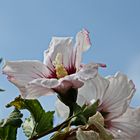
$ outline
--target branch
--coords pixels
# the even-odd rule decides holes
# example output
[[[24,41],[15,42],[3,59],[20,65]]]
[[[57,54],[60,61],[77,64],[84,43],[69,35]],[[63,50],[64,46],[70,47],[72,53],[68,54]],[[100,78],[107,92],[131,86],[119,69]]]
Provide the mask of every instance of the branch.
[[[30,138],[29,140],[36,140],[49,134],[53,132],[57,131],[66,127],[68,122],[73,118],[80,114],[82,112],[79,112],[73,116],[70,117],[65,121],[59,125],[51,129],[36,135]]]

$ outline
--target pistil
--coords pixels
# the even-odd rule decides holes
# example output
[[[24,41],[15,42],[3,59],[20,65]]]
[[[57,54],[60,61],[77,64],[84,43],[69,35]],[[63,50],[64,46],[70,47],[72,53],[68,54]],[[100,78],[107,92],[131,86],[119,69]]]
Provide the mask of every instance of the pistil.
[[[55,60],[54,62],[53,60],[53,63],[55,67],[57,78],[59,79],[66,76],[67,74],[68,76],[68,73],[63,64],[62,63],[62,54],[61,53],[57,53]]]

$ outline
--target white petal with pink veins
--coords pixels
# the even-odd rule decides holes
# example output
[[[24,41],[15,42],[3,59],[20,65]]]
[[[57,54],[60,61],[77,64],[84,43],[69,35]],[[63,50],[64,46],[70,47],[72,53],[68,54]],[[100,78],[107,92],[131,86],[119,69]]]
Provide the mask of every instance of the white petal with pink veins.
[[[96,101],[98,98],[100,101],[100,105],[102,102],[102,98],[104,94],[105,93],[107,88],[108,88],[109,82],[108,80],[102,77],[101,77],[98,73],[96,77],[95,75],[95,78],[88,80],[84,82],[84,86],[79,89],[79,93],[78,95],[77,102],[81,105],[82,105],[85,103],[80,101],[82,96],[82,101],[85,99],[86,104],[87,103],[91,103],[90,102],[93,98]]]
[[[42,96],[53,94],[56,92],[52,89],[58,87],[60,84],[58,80],[56,79],[55,79],[39,78],[37,79],[36,79],[28,83],[28,85],[26,87],[26,92],[21,94],[25,95],[24,96],[24,98],[33,99],[31,98],[36,98]]]
[[[82,80],[81,82],[81,80],[77,78],[77,74],[71,74],[73,75],[69,75],[64,77],[58,80],[62,83],[63,81],[67,81],[71,82],[72,86],[72,88],[79,88],[83,86],[84,84]]]
[[[55,59],[57,54],[60,53],[62,54],[62,62],[65,67],[68,67],[70,65],[71,61],[71,56],[73,47],[72,44],[73,46],[72,41],[72,37],[53,37],[50,43],[49,48],[49,49],[44,52],[44,64],[48,66],[51,69],[53,69],[53,62]]]
[[[76,89],[81,87],[82,85],[83,87],[83,82],[77,79],[75,79],[75,77],[71,75],[69,75],[65,77],[58,80],[59,79],[53,79],[55,78],[50,79],[44,78],[39,78],[32,81],[28,83],[28,86],[26,86],[27,90],[28,91],[29,91],[28,89],[30,89],[30,91],[29,94],[33,94],[32,91],[33,91],[35,95],[39,97],[40,94],[41,96],[43,95],[47,95],[47,94],[48,89],[52,89],[50,90],[55,92],[52,93],[56,92],[58,93],[62,93],[66,94],[67,91],[71,88],[76,88]],[[40,87],[41,90],[41,86],[44,90],[45,88],[47,89],[45,93],[43,93],[45,92],[41,93],[42,89],[39,93],[38,90],[33,89],[37,87]],[[50,93],[50,92],[48,93],[49,95]],[[39,95],[37,95],[38,93]]]
[[[48,74],[49,76],[49,72],[45,65],[39,61],[33,60],[35,61],[7,61],[4,66],[3,69],[3,73],[7,75],[8,76],[8,80],[9,80],[14,83],[14,84],[18,86],[18,85],[21,86],[25,86],[26,84],[34,79],[38,78],[47,77]]]
[[[119,116],[125,112],[133,95],[135,91],[135,86],[132,81],[127,78],[127,76],[121,73],[117,73],[116,75],[108,78],[108,79],[110,82],[109,86],[104,95],[102,101],[102,107],[104,111],[109,112],[109,114],[106,119],[109,120],[111,119]]]
[[[76,73],[77,77],[78,78],[84,81],[91,79],[96,77],[98,70],[98,64],[92,63],[84,65],[83,65],[81,69]]]
[[[128,108],[126,112],[121,116],[116,119],[113,119],[111,122],[111,126],[110,130],[114,135],[114,136],[120,140],[139,140],[140,136],[140,108],[132,109],[134,108]]]
[[[77,89],[83,86],[84,83],[78,79],[75,79],[74,75],[70,75],[68,76],[67,76],[63,78],[60,79],[59,82],[60,83],[59,86],[58,85],[55,89],[56,92],[66,94],[67,91],[71,88]]]
[[[32,84],[28,85],[26,87],[26,92],[21,93],[24,98],[29,99],[34,99],[40,97],[40,96],[51,95],[55,93],[54,90],[53,90],[50,88],[44,87],[40,85]]]
[[[35,79],[27,84],[29,85],[27,86],[34,85],[38,85],[43,87],[52,88],[53,88],[59,85],[59,84],[58,80],[54,78],[50,79],[44,78],[37,78],[39,79]]]
[[[87,30],[83,29],[83,30],[77,33],[76,37],[75,52],[74,51],[75,55],[74,53],[76,61],[75,65],[76,63],[76,68],[78,69],[81,63],[82,59],[82,55],[83,51],[85,51],[89,49],[91,45],[89,36],[89,32]]]

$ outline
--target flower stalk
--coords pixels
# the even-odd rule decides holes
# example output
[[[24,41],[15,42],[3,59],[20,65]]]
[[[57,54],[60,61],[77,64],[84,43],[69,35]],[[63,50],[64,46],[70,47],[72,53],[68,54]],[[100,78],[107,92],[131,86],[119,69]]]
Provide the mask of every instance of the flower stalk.
[[[72,120],[70,119],[72,119],[80,114],[82,112],[79,112],[74,115],[65,120],[64,122],[59,125],[58,125],[55,127],[49,130],[45,131],[30,138],[28,139],[31,140],[36,140],[45,136],[49,134],[54,132],[59,131],[64,128],[68,126],[70,121]],[[70,125],[71,125],[71,124],[70,123]]]

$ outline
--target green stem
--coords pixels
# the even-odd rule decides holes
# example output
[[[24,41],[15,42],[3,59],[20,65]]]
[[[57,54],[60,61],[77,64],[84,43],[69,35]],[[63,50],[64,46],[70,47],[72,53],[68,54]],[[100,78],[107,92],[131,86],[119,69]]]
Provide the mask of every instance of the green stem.
[[[79,112],[73,116],[70,117],[65,121],[59,125],[51,129],[36,135],[30,138],[29,140],[36,140],[45,136],[53,132],[60,130],[60,127],[62,129],[66,127],[69,121],[76,116],[79,115],[80,112]]]
[[[60,128],[64,128],[66,126],[66,122],[63,123],[57,126],[52,129],[46,131],[37,135],[36,135],[29,139],[30,140],[36,140],[47,135],[60,129]]]

